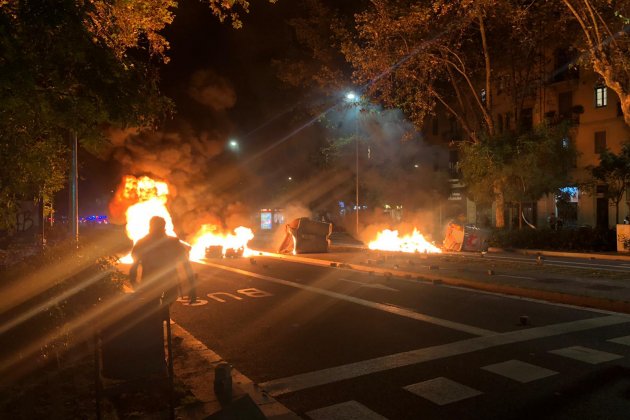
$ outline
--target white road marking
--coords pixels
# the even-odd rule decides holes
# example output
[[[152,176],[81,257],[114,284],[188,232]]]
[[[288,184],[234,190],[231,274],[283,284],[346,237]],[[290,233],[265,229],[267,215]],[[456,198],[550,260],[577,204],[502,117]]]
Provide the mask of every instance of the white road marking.
[[[403,387],[408,391],[441,406],[456,402],[483,394],[482,392],[444,377],[440,377]]]
[[[630,346],[630,335],[627,336],[619,337],[608,340],[607,341],[611,342],[628,346]]]
[[[615,264],[601,264],[586,262],[570,261],[566,261],[550,259],[543,259],[543,265],[558,266],[568,268],[587,269],[617,272],[628,272],[627,265],[623,264],[613,265]],[[483,258],[491,261],[491,259],[521,262],[526,263],[535,264],[537,260],[530,258],[509,257],[497,256],[486,257]]]
[[[354,280],[347,279],[343,278],[339,278],[340,281],[343,281],[360,285],[360,287],[364,287],[378,289],[392,291],[398,292],[399,290],[389,287],[388,286],[376,283],[366,283]]]
[[[573,346],[548,352],[550,353],[562,356],[591,364],[597,364],[623,358],[623,356],[580,346]]]
[[[281,395],[335,382],[402,367],[474,352],[494,347],[587,330],[626,323],[630,323],[630,317],[620,315],[593,318],[497,334],[492,336],[477,337],[446,344],[413,350],[366,360],[278,379],[258,384],[273,396]]]
[[[522,383],[526,383],[558,374],[558,372],[548,369],[517,360],[510,360],[505,362],[484,366],[482,369],[514,380]]]
[[[207,262],[203,262],[203,264],[224,270],[259,279],[283,285],[300,289],[357,304],[392,314],[412,319],[425,322],[474,335],[481,336],[488,336],[495,335],[496,332],[464,324],[438,318],[388,304],[375,302],[319,288],[273,277],[247,271],[218,264]]]
[[[313,420],[387,420],[387,418],[378,414],[356,401],[352,400],[349,401],[318,409],[307,412],[306,415]]]
[[[254,383],[247,377],[234,368],[231,371],[235,390],[239,389],[249,395],[258,406],[267,418],[281,419],[286,420],[300,420],[301,418],[287,408],[265,393]],[[206,366],[215,366],[220,362],[225,362],[222,357],[208,348],[185,329],[172,320],[171,321],[173,336],[180,336],[183,340],[182,345],[189,350],[186,354],[190,354],[193,360],[198,358],[202,360]],[[211,387],[204,384],[203,381],[193,381],[191,392],[199,401],[206,403],[209,402],[216,404],[216,396]],[[192,373],[198,374],[200,369],[196,366]]]
[[[532,280],[536,279],[534,277],[522,276],[518,276],[502,274],[498,274],[495,276],[498,276],[512,278],[523,279]]]

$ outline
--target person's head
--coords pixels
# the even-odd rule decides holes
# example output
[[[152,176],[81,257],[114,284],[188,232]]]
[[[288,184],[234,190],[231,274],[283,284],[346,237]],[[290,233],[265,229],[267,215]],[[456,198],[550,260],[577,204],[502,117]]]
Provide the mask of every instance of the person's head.
[[[150,219],[149,226],[149,233],[152,234],[156,234],[165,233],[166,223],[165,219],[159,216],[155,216]]]

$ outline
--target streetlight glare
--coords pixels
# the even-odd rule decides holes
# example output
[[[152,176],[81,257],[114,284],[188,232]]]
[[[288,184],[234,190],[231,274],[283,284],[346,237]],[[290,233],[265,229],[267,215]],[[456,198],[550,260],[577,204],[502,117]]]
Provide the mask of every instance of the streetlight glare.
[[[355,101],[357,99],[357,95],[353,92],[348,92],[346,95],[346,99],[350,101]]]
[[[235,140],[230,140],[229,143],[230,147],[234,148],[238,147],[238,142]]]

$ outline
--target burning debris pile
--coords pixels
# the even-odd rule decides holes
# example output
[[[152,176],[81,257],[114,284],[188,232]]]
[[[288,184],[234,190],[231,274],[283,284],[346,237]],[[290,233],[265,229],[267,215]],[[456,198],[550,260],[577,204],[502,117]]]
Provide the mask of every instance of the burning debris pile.
[[[375,240],[371,241],[367,247],[372,250],[394,251],[412,253],[441,253],[441,250],[426,240],[422,234],[414,227],[413,233],[410,235],[399,236],[399,232],[396,230],[392,230],[386,229],[378,233]]]
[[[128,174],[123,179],[110,206],[110,212],[114,220],[125,220],[127,236],[135,243],[149,232],[149,222],[152,217],[159,216],[165,219],[167,235],[177,238],[171,216],[166,206],[169,198],[169,187],[166,182],[155,180],[147,176],[137,178]],[[234,233],[223,233],[218,225],[212,224],[203,224],[193,238],[190,254],[191,261],[206,258],[209,250],[218,250],[218,256],[242,256],[250,253],[246,245],[254,236],[251,229],[241,226],[234,229]],[[124,263],[132,263],[131,256],[129,255],[120,260]]]

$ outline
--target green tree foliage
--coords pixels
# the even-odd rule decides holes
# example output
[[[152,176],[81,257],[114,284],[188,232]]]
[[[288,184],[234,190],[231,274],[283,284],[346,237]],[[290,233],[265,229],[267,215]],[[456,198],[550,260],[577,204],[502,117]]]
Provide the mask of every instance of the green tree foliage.
[[[596,191],[597,185],[605,185],[604,197],[607,198],[611,206],[615,206],[616,214],[616,223],[619,223],[619,207],[630,184],[630,142],[626,142],[622,147],[620,153],[616,154],[607,149],[600,154],[600,162],[598,166],[588,168],[592,177],[592,181],[586,185],[586,189],[592,192]]]
[[[536,201],[544,195],[553,193],[570,183],[569,172],[576,157],[575,148],[568,139],[568,125],[549,126],[542,124],[520,135],[506,134],[494,136],[484,136],[477,142],[466,142],[461,144],[460,149],[461,153],[459,167],[463,181],[476,202],[489,203],[496,201],[497,190],[502,193],[506,202],[519,204],[523,202]]]

